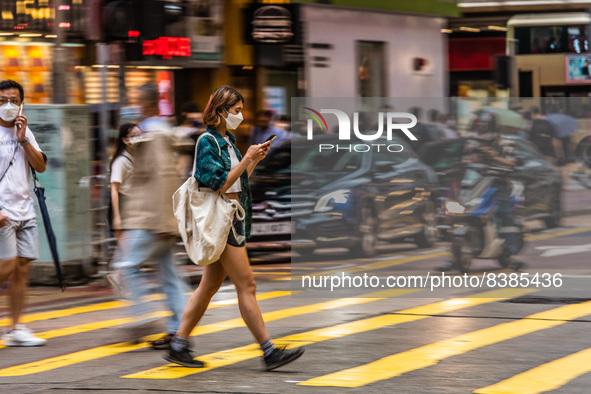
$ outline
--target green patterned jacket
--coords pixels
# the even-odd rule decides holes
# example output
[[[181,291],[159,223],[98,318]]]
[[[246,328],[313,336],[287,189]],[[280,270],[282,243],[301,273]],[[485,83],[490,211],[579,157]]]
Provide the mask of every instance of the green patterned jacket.
[[[221,157],[219,154],[218,146],[211,136],[206,136],[200,139],[197,149],[197,159],[196,168],[194,176],[199,181],[199,185],[209,188],[213,190],[217,190],[225,183],[231,168],[231,164],[230,155],[227,147],[228,143],[217,130],[209,127],[206,132],[211,134],[217,141],[221,149]],[[252,200],[247,171],[244,171],[240,177],[242,191],[239,194],[239,200],[246,213],[245,218],[245,235],[249,239],[252,219]],[[236,137],[229,132],[227,132],[235,152],[239,160],[242,160],[242,155],[235,145]]]

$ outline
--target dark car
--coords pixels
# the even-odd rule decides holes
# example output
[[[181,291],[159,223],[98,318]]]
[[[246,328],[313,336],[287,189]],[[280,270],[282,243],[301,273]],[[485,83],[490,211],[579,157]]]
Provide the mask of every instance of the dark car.
[[[248,250],[282,250],[289,249],[291,244],[292,225],[291,218],[291,140],[285,140],[272,144],[271,150],[265,159],[259,163],[250,178],[251,190],[253,201],[253,216],[251,232],[252,237],[248,242]]]
[[[253,207],[253,237],[249,242],[249,250],[279,248],[291,246],[301,254],[312,253],[316,248],[335,247],[345,247],[361,255],[370,256],[375,254],[378,242],[395,242],[409,239],[420,247],[430,247],[437,239],[436,219],[438,196],[438,182],[434,171],[420,161],[404,141],[396,139],[387,142],[405,147],[402,152],[392,153],[383,149],[379,152],[373,149],[363,153],[352,151],[318,151],[318,141],[313,145],[294,141],[293,146],[288,143],[274,148],[256,170],[252,177]]]
[[[502,136],[512,141],[516,151],[517,164],[509,178],[523,183],[524,189],[524,197],[523,206],[518,213],[526,220],[537,219],[543,220],[549,228],[559,226],[562,216],[561,193],[562,181],[560,172],[555,168],[531,142],[516,136]],[[467,150],[468,145],[474,143],[478,144],[479,140],[473,137],[464,137],[456,139],[443,141],[425,146],[419,153],[423,162],[430,166],[436,171],[443,190],[449,190],[453,195],[454,183],[458,186],[458,181],[463,175],[461,162],[463,155]]]

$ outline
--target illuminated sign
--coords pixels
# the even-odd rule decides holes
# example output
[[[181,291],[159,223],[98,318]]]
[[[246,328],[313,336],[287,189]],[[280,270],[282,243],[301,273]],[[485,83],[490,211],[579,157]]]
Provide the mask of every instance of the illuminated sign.
[[[143,43],[143,55],[155,55],[162,56],[163,59],[170,59],[174,56],[191,56],[191,48],[190,39],[185,37],[159,37],[158,39],[145,41]]]

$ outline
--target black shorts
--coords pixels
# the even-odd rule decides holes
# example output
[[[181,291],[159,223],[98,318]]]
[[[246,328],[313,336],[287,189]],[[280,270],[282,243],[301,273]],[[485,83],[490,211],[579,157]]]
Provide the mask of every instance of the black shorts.
[[[232,225],[233,226],[235,230],[237,235],[245,236],[245,222],[244,220],[240,221],[235,216]],[[245,239],[243,239],[241,243],[238,242],[234,236],[234,232],[233,231],[230,227],[230,231],[228,236],[227,243],[228,244],[235,247],[240,247],[245,246]]]

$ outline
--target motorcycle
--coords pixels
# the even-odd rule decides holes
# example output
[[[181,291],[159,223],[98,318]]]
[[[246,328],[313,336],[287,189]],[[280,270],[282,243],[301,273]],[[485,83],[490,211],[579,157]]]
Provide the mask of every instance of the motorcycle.
[[[510,190],[510,203],[515,210],[523,203],[524,187],[522,183],[503,179],[513,171],[507,168],[478,164],[468,164],[462,182],[462,190],[456,201],[452,200],[445,201],[444,208],[446,215],[451,216],[452,224],[452,244],[451,249],[454,267],[463,273],[469,272],[473,259],[495,259],[504,269],[510,265],[510,255],[505,240],[506,235],[503,231],[518,231],[518,250],[522,249],[524,242],[522,221],[516,220],[516,228],[503,228],[501,213],[502,206],[497,192],[501,182],[508,182]]]

